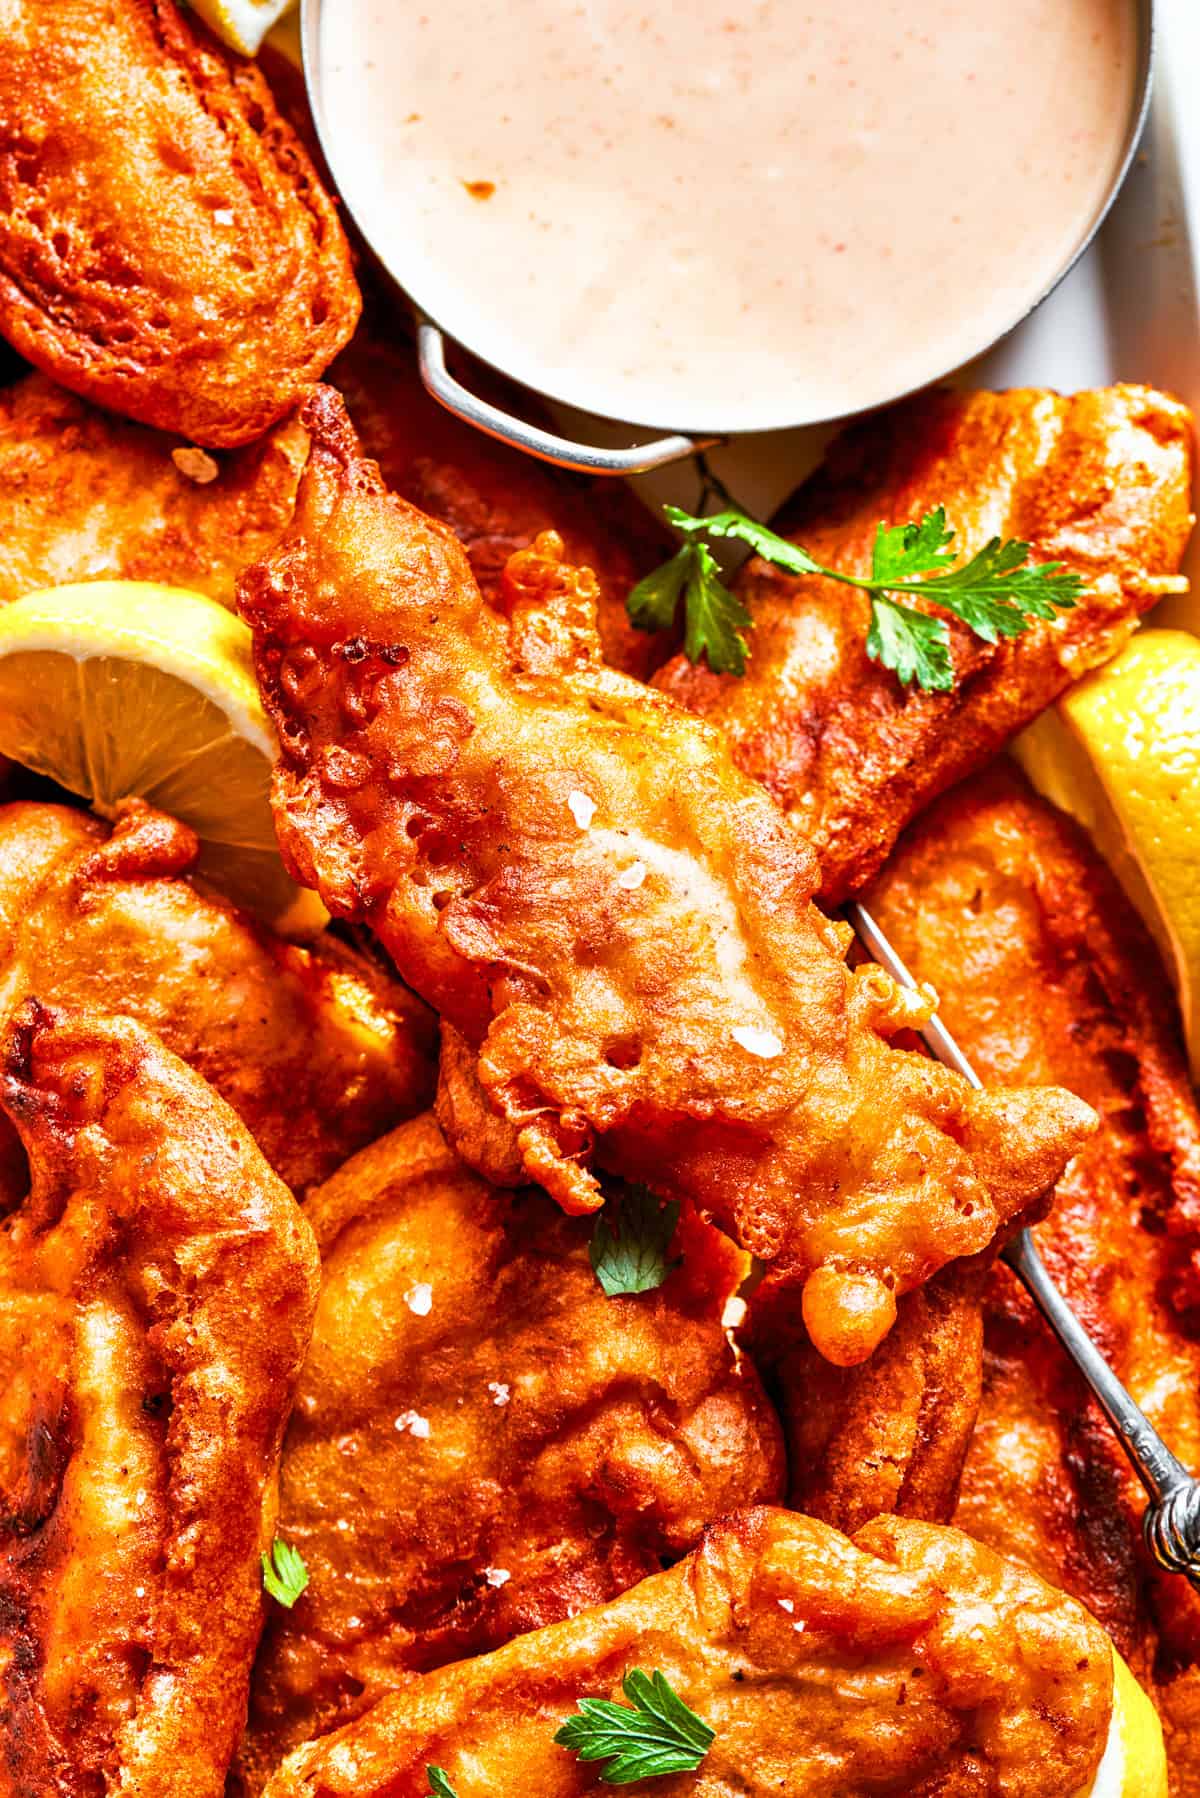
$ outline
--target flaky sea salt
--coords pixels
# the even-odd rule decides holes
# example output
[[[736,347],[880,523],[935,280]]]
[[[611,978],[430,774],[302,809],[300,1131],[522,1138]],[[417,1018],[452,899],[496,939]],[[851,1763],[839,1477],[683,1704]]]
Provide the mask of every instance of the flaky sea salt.
[[[596,803],[585,793],[577,789],[568,794],[568,807],[577,826],[581,831],[585,831],[590,827],[596,811]]]
[[[500,1588],[510,1580],[511,1574],[508,1570],[501,1568],[489,1567],[484,1570],[488,1585],[494,1588]]]
[[[763,1059],[771,1059],[782,1055],[784,1046],[782,1041],[775,1033],[762,1028],[751,1026],[737,1026],[731,1032],[732,1039],[751,1054]]]
[[[644,883],[647,870],[644,862],[636,859],[630,866],[621,871],[617,877],[617,885],[623,889],[631,891],[638,889]]]
[[[420,1282],[415,1284],[403,1294],[404,1302],[411,1312],[419,1316],[429,1315],[432,1304],[432,1284]]]
[[[430,1435],[430,1425],[428,1420],[413,1409],[400,1414],[395,1420],[395,1427],[397,1431],[402,1433],[408,1431],[414,1438],[425,1439]]]
[[[492,1396],[493,1404],[501,1407],[508,1404],[510,1397],[510,1386],[505,1383],[494,1381],[489,1381],[486,1388]]]

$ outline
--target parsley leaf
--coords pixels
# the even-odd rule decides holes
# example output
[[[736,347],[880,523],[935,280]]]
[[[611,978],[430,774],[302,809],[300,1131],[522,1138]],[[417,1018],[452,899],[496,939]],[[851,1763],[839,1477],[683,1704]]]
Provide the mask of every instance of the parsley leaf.
[[[951,548],[955,533],[947,529],[944,507],[927,514],[919,523],[890,527],[880,523],[877,528],[873,551],[872,579],[879,582],[906,581],[952,566],[955,558]]]
[[[674,622],[681,597],[684,601],[686,654],[695,663],[704,653],[713,672],[744,674],[748,646],[740,632],[751,624],[750,614],[720,578],[719,566],[706,542],[686,541],[676,555],[638,582],[626,598],[627,611],[635,627],[646,631],[668,630]]]
[[[265,1553],[261,1556],[263,1584],[268,1594],[278,1602],[290,1610],[310,1582],[307,1569],[299,1552],[277,1536],[273,1543],[270,1559]]]
[[[589,1246],[590,1262],[607,1297],[640,1293],[660,1287],[679,1261],[667,1261],[667,1251],[677,1225],[680,1209],[678,1202],[664,1204],[646,1187],[633,1183],[627,1187],[611,1220],[608,1205],[597,1220]]]
[[[874,598],[866,647],[868,656],[895,672],[905,686],[915,680],[926,691],[950,691],[955,685],[949,647],[949,633],[945,621],[908,607],[895,605],[888,597],[878,595]]]
[[[899,681],[933,691],[947,691],[955,684],[945,620],[904,602],[907,595],[919,595],[958,619],[988,644],[1023,633],[1033,619],[1052,620],[1057,610],[1073,608],[1085,590],[1081,577],[1064,571],[1062,562],[1031,564],[1031,546],[1023,540],[994,538],[961,566],[955,566],[954,535],[941,506],[925,514],[921,521],[876,528],[870,577],[852,576],[818,563],[808,552],[733,506],[704,518],[667,505],[665,516],[685,541],[676,555],[633,588],[627,602],[633,623],[643,629],[664,629],[674,621],[681,598],[685,609],[685,652],[694,663],[705,653],[713,672],[743,675],[749,651],[743,632],[754,623],[739,599],[724,584],[707,539],[737,539],[789,574],[814,574],[871,594],[867,655],[898,675]]]
[[[608,1761],[600,1777],[605,1784],[620,1785],[697,1769],[714,1741],[714,1732],[675,1693],[661,1671],[648,1674],[636,1669],[625,1676],[622,1688],[630,1706],[607,1700],[586,1698],[579,1699],[579,1715],[571,1717],[556,1734],[553,1741],[573,1751],[583,1761]]]
[[[443,1769],[435,1765],[426,1765],[426,1771],[429,1782],[429,1798],[458,1798],[447,1775]]]
[[[685,544],[675,555],[637,583],[627,596],[626,604],[628,613],[636,628],[651,633],[670,628],[674,621],[682,591],[691,574],[693,557],[691,544]]]

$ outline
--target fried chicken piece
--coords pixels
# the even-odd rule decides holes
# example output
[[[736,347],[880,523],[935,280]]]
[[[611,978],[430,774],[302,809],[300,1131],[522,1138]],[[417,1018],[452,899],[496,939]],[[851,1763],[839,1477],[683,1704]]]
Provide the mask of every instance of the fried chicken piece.
[[[131,800],[113,830],[87,814],[64,807],[24,802],[0,806],[0,1018],[31,993],[45,1002],[131,1015],[210,1082],[241,1118],[276,1171],[299,1193],[326,1176],[355,1150],[428,1102],[432,1082],[433,1022],[418,1001],[347,948],[326,937],[309,949],[284,942],[247,915],[192,884],[187,875],[199,849],[190,828]],[[24,1189],[24,1170],[12,1164],[13,1140],[0,1124],[0,1196]]]
[[[94,408],[36,372],[0,392],[0,605],[40,587],[97,579],[152,580],[200,591],[231,607],[238,573],[276,544],[291,517],[298,482],[308,451],[308,435],[293,417],[274,428],[252,446],[217,457]]]
[[[218,1798],[239,1731],[262,1610],[260,1555],[272,1540],[279,1448],[317,1297],[316,1245],[293,1200],[217,1093],[133,1022],[48,1009],[31,1000],[0,1035],[0,1105],[19,1133],[33,1170],[32,1190],[0,1234],[0,1341],[4,1397],[0,1415],[0,1641],[5,1672],[0,1727],[6,1793]]]
[[[851,1535],[880,1512],[924,1521],[947,1522],[954,1516],[962,1471],[978,1415],[982,1377],[981,1288],[987,1273],[978,1260],[956,1263],[899,1303],[896,1327],[867,1360],[854,1368],[836,1368],[818,1354],[788,1306],[753,1295],[741,1341],[759,1366],[782,1417],[788,1444],[789,1504]]]
[[[567,1217],[536,1189],[501,1195],[462,1166],[428,1115],[363,1151],[312,1195],[305,1210],[322,1250],[323,1278],[315,1330],[284,1449],[279,1532],[302,1552],[311,1582],[294,1610],[272,1615],[254,1675],[249,1736],[239,1759],[247,1790],[257,1792],[289,1748],[360,1715],[404,1675],[500,1647],[512,1637],[607,1601],[695,1546],[706,1523],[738,1506],[780,1498],[785,1478],[779,1425],[747,1359],[736,1360],[721,1323],[724,1306],[746,1273],[745,1259],[718,1232],[694,1219],[682,1224],[671,1253],[683,1259],[658,1290],[607,1299],[589,1262],[590,1222]]]
[[[491,604],[500,594],[503,571],[510,554],[528,547],[542,530],[553,528],[563,540],[566,560],[595,573],[598,632],[607,663],[644,680],[670,653],[671,637],[634,629],[624,603],[634,583],[672,552],[671,540],[623,481],[572,476],[505,446],[458,420],[429,396],[420,378],[413,348],[377,315],[370,329],[361,328],[330,371],[329,381],[343,393],[365,454],[379,463],[385,486],[449,526],[465,548],[484,598]],[[472,362],[469,383],[486,398],[528,417],[536,413],[536,401]]]
[[[1185,1465],[1200,1468],[1200,1322],[1195,1283],[1200,1234],[1200,1124],[1167,980],[1151,941],[1114,880],[1075,825],[1032,794],[1015,772],[999,769],[942,801],[906,838],[868,902],[914,973],[938,986],[941,1014],[984,1078],[1008,1082],[1063,1080],[1095,1106],[1102,1126],[1059,1183],[1055,1208],[1037,1236],[1052,1275],[1097,1344]],[[968,1454],[957,1518],[963,1527],[1084,1600],[1140,1672],[1157,1677],[1170,1754],[1174,1793],[1200,1794],[1200,1742],[1187,1730],[1200,1711],[1200,1598],[1183,1579],[1158,1572],[1143,1549],[1140,1522],[1146,1499],[1098,1409],[1012,1275],[999,1266],[989,1280],[985,1316],[985,1382],[979,1425]]]
[[[253,628],[260,684],[282,740],[273,801],[287,864],[339,916],[370,924],[407,978],[471,1047],[486,1104],[514,1130],[524,1172],[573,1213],[595,1208],[601,1194],[590,1160],[694,1203],[803,1296],[804,1322],[820,1353],[845,1364],[865,1359],[894,1322],[896,1300],[955,1256],[976,1253],[1047,1188],[1094,1124],[1088,1108],[1057,1090],[977,1094],[945,1070],[886,1042],[926,1010],[877,969],[847,971],[847,933],[808,903],[816,876],[812,854],[759,786],[736,771],[720,734],[600,661],[594,629],[594,578],[562,566],[551,538],[509,561],[500,610],[485,606],[457,540],[383,487],[374,464],[363,461],[338,397],[322,388],[304,408],[314,442],[291,534],[272,558],[243,577],[240,605]]]
[[[785,505],[775,526],[827,565],[865,576],[878,522],[903,523],[943,505],[961,551],[974,554],[994,535],[1025,538],[1038,562],[1060,560],[1087,581],[1087,595],[1074,610],[993,647],[951,621],[956,687],[948,694],[907,689],[866,655],[869,598],[832,581],[790,577],[756,558],[747,565],[738,589],[755,622],[746,677],[717,676],[678,657],[659,673],[655,684],[726,731],[739,766],[760,780],[798,823],[818,854],[821,900],[835,905],[876,875],[904,826],[935,796],[990,760],[1003,743],[1087,670],[1114,655],[1144,611],[1173,589],[1191,527],[1191,418],[1182,404],[1150,389],[1126,386],[1064,398],[1047,392],[932,392],[853,426],[833,445],[824,468]]]
[[[128,0],[98,9],[88,0],[10,0],[4,16],[4,54],[0,61],[0,330],[29,361],[75,391],[113,410],[211,447],[247,444],[288,412],[348,340],[361,303],[336,210],[293,129],[281,118],[257,66],[226,51],[167,0]]]
[[[661,1782],[674,1798],[727,1798],[752,1791],[834,1798],[850,1793],[946,1795],[1003,1791],[1010,1798],[1086,1791],[1101,1757],[1112,1707],[1111,1651],[1103,1633],[1077,1604],[953,1530],[879,1517],[851,1541],[816,1520],[762,1507],[713,1525],[695,1555],[599,1610],[535,1633],[483,1658],[410,1679],[361,1721],[294,1754],[268,1788],[269,1798],[393,1798],[427,1789],[427,1765],[442,1766],[459,1798],[492,1798],[502,1792],[549,1798],[597,1798],[611,1790],[600,1771],[553,1742],[554,1734],[584,1697],[622,1700],[621,1680],[630,1670],[658,1671],[716,1735],[698,1771]]]

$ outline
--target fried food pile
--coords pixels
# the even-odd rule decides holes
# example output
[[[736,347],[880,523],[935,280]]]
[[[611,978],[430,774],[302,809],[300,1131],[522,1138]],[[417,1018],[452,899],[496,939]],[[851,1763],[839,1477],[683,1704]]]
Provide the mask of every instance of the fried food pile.
[[[693,1218],[679,1225],[670,1255],[675,1269],[653,1293],[606,1298],[588,1261],[589,1224],[566,1216],[539,1190],[497,1194],[453,1156],[432,1116],[424,1116],[363,1151],[310,1197],[304,1211],[322,1250],[322,1295],[282,1462],[279,1532],[304,1555],[310,1585],[294,1610],[273,1615],[256,1665],[248,1736],[238,1763],[247,1790],[256,1792],[287,1749],[362,1714],[406,1673],[462,1659],[611,1599],[694,1547],[705,1525],[732,1509],[781,1497],[784,1479],[781,1431],[750,1362],[735,1355],[722,1326],[723,1310],[746,1274],[745,1261],[717,1231]]]
[[[712,1526],[695,1555],[601,1609],[523,1637],[495,1654],[407,1680],[361,1722],[295,1753],[268,1787],[268,1798],[387,1798],[417,1790],[430,1763],[447,1770],[458,1798],[490,1798],[497,1792],[537,1793],[538,1798],[596,1798],[613,1788],[553,1741],[557,1726],[584,1696],[620,1697],[623,1678],[651,1661],[716,1736],[695,1777],[663,1784],[662,1790],[718,1798],[752,1790],[834,1798],[846,1794],[1085,1792],[1096,1766],[1093,1745],[1110,1703],[1111,1659],[1103,1633],[1081,1607],[956,1532],[881,1517],[851,1541],[812,1519],[763,1508]]]
[[[1133,910],[1078,828],[1030,792],[1016,772],[998,769],[944,799],[903,841],[869,903],[913,971],[938,985],[941,1014],[985,1079],[1061,1079],[1093,1104],[1103,1123],[1059,1183],[1054,1210],[1037,1236],[1052,1276],[1120,1378],[1185,1465],[1200,1468],[1200,1365],[1196,1273],[1200,1248],[1200,1120],[1157,952]],[[966,1458],[955,1517],[960,1526],[1083,1600],[1153,1690],[1168,1726],[1174,1792],[1200,1793],[1200,1600],[1187,1581],[1158,1571],[1141,1541],[1142,1492],[1103,1420],[1014,1277],[998,1266],[985,1287],[983,1403]]]
[[[967,553],[1002,531],[1085,576],[1079,606],[994,647],[952,624],[953,692],[909,692],[866,655],[866,598],[751,561],[737,579],[753,621],[746,677],[715,676],[631,624],[625,600],[668,550],[633,493],[526,462],[437,408],[387,302],[359,281],[302,112],[169,0],[14,0],[0,24],[0,331],[26,360],[0,375],[0,604],[55,583],[149,579],[241,608],[281,747],[273,797],[282,855],[334,916],[313,944],[288,944],[205,882],[191,829],[133,797],[102,821],[14,769],[0,814],[0,1584],[0,1789],[16,1798],[599,1798],[646,1719],[638,1790],[678,1798],[1087,1794],[1123,1728],[1116,1642],[1167,1723],[1175,1792],[1200,1795],[1200,1601],[1141,1548],[1139,1491],[1084,1389],[996,1256],[1033,1219],[1057,1282],[1173,1448],[1200,1468],[1200,1124],[1156,952],[1087,841],[994,760],[1006,741],[1174,588],[1190,524],[1190,419],[1176,400],[1140,387],[1089,394],[929,394],[850,429],[776,522],[829,565],[862,572],[876,527],[944,505]],[[869,901],[926,990],[910,995],[863,958],[832,906],[874,881]],[[979,1093],[921,1051],[932,991],[988,1083]]]
[[[283,746],[274,799],[281,847],[296,878],[317,888],[333,916],[370,925],[406,979],[453,1029],[459,1094],[442,1111],[464,1159],[494,1170],[496,1132],[507,1128],[522,1178],[538,1181],[570,1212],[592,1211],[602,1198],[594,1162],[697,1207],[765,1261],[801,1305],[810,1338],[829,1360],[862,1361],[893,1324],[897,1299],[954,1257],[976,1253],[1041,1197],[1094,1125],[1089,1109],[1058,1089],[973,1093],[959,1077],[888,1044],[929,1009],[877,970],[847,971],[847,934],[809,903],[817,875],[810,851],[762,790],[737,770],[719,734],[602,662],[594,630],[594,578],[563,564],[549,537],[510,560],[499,605],[486,605],[456,539],[384,488],[375,465],[364,460],[337,395],[323,388],[303,408],[313,443],[291,528],[275,555],[242,577],[240,607],[253,629],[260,684]]]

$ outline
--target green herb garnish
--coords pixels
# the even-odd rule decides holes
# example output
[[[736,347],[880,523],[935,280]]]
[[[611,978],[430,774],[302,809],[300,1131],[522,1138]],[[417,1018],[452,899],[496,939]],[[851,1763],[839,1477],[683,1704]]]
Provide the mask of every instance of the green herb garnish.
[[[430,1798],[458,1798],[443,1768],[433,1765],[427,1765],[426,1772],[428,1777]]]
[[[277,1536],[273,1543],[270,1559],[265,1553],[261,1556],[263,1583],[268,1595],[290,1610],[310,1582],[307,1569],[299,1552]]]
[[[622,1687],[629,1707],[609,1700],[585,1698],[579,1700],[579,1715],[571,1717],[556,1734],[553,1741],[573,1751],[583,1761],[609,1761],[600,1776],[605,1784],[618,1785],[697,1769],[714,1741],[714,1732],[675,1693],[661,1671],[648,1674],[635,1669],[625,1676]]]
[[[954,536],[942,507],[926,514],[919,523],[877,527],[870,577],[853,576],[828,567],[733,505],[705,518],[668,505],[664,513],[685,541],[676,555],[632,588],[626,603],[635,626],[650,631],[669,629],[683,600],[686,655],[695,663],[704,653],[713,672],[743,675],[749,650],[743,633],[754,621],[725,583],[706,539],[736,539],[788,573],[817,575],[870,593],[872,612],[866,652],[906,685],[914,681],[928,691],[948,691],[954,686],[947,622],[904,602],[905,596],[919,595],[956,617],[987,643],[1022,633],[1034,619],[1053,620],[1056,610],[1073,608],[1085,590],[1081,576],[1064,572],[1062,562],[1030,564],[1031,546],[1022,540],[994,538],[965,563],[955,567]]]
[[[590,1263],[607,1297],[636,1294],[660,1287],[679,1261],[668,1261],[667,1252],[681,1212],[678,1202],[663,1203],[645,1186],[631,1183],[615,1206],[607,1205],[596,1222],[589,1246]]]

